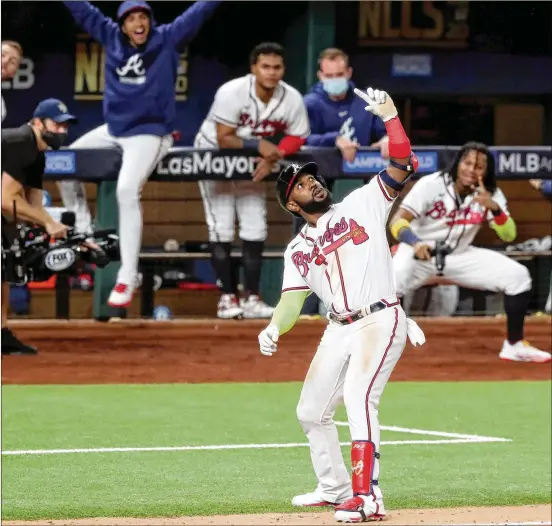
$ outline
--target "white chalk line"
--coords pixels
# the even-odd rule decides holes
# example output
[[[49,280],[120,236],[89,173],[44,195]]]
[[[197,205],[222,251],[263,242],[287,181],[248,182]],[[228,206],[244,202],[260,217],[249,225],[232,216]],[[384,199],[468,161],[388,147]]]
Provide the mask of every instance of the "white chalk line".
[[[84,448],[64,449],[9,450],[1,453],[6,456],[77,454],[92,453],[123,453],[146,452],[193,451],[207,451],[253,449],[276,449],[309,447],[309,443],[275,443],[273,444],[233,444],[217,445],[183,446],[139,447]],[[402,440],[382,441],[380,445],[436,445],[497,442],[510,442],[511,439],[473,435],[458,434],[398,427],[394,426],[381,426],[382,430],[435,436],[452,437],[445,440]],[[350,446],[351,442],[341,442],[340,446]],[[335,422],[341,426],[347,426],[347,422]]]
[[[382,430],[421,435],[447,437],[461,439],[466,439],[471,441],[486,442],[510,442],[510,439],[495,437],[490,437],[478,435],[462,434],[428,430],[410,428],[406,428],[394,426],[382,426],[379,427]],[[349,426],[348,422],[336,421],[336,426]]]

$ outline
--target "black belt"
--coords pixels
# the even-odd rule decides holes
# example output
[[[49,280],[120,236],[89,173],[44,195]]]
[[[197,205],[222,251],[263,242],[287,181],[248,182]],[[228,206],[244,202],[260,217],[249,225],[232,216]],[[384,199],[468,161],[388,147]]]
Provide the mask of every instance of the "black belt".
[[[341,325],[347,325],[359,320],[367,315],[363,310],[359,310],[349,315],[345,315],[339,316],[335,314],[330,312],[328,315],[331,320]],[[387,305],[382,301],[377,301],[369,306],[370,313],[374,313],[387,308],[396,304],[391,305]]]

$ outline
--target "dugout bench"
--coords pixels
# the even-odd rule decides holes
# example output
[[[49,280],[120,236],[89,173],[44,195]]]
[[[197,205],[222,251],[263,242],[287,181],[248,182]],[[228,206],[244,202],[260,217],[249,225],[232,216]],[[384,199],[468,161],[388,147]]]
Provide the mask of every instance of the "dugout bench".
[[[116,228],[118,223],[117,215],[116,182],[121,163],[121,152],[115,149],[99,150],[63,150],[46,152],[45,180],[77,179],[98,184],[97,219],[102,228]],[[259,156],[257,151],[244,149],[197,149],[189,147],[175,147],[170,150],[153,171],[150,181],[170,181],[195,182],[206,179],[227,181],[250,179],[250,172],[241,168],[249,165]],[[320,170],[328,179],[337,179],[335,191],[338,186],[346,193],[358,186],[359,182],[370,178],[387,165],[376,148],[359,148],[354,162],[350,163],[344,161],[336,148],[306,147],[285,161],[303,163],[313,161],[318,163]],[[511,179],[552,178],[552,147],[546,146],[526,147],[490,147],[497,161],[497,179]],[[119,315],[105,303],[115,281],[117,265],[111,264],[96,272],[94,292],[94,318],[107,319]],[[459,146],[412,146],[421,163],[416,178],[448,166],[458,150]],[[140,263],[146,284],[153,279],[152,266],[156,260],[205,259],[210,257],[210,253],[196,252],[168,253],[164,252],[148,253],[143,251],[140,255]],[[56,285],[56,318],[69,318],[69,277],[60,275]],[[277,251],[266,251],[265,259],[270,269],[276,267],[281,270],[270,285],[276,287],[268,296],[263,292],[264,299],[272,304],[279,296],[283,250]],[[143,286],[146,298],[142,298],[141,314],[150,316],[154,298],[153,286]],[[532,259],[551,255],[547,253],[525,252],[507,252],[510,257]],[[233,251],[233,257],[241,257],[240,252]],[[274,174],[268,179],[276,179]]]
[[[155,301],[154,278],[154,267],[161,262],[172,262],[182,260],[211,259],[210,252],[141,252],[139,269],[142,273],[142,285],[140,289],[140,313],[143,318],[152,318]],[[267,270],[277,278],[274,282],[274,286],[269,292],[269,296],[264,298],[270,303],[275,303],[279,297],[280,292],[281,272],[283,265],[284,250],[265,250],[262,255],[266,263],[270,262],[274,265],[264,265],[263,272]],[[545,271],[541,270],[540,259],[552,257],[552,250],[535,252],[529,251],[503,251],[506,255],[518,261],[535,262],[537,278],[533,282],[538,288],[550,274],[550,263]],[[69,319],[70,305],[70,294],[71,290],[69,276],[63,274],[59,274],[56,281],[56,287],[55,318],[60,319]],[[485,312],[484,301],[480,295],[474,294],[473,299],[473,311],[478,312]],[[232,250],[231,258],[240,259],[243,253],[239,250]]]

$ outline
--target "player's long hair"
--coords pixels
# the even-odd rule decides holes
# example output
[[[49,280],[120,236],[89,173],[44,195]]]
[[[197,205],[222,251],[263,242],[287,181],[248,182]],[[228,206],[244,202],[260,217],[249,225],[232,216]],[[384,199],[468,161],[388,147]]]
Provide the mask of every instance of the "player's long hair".
[[[470,151],[474,151],[485,154],[487,158],[487,169],[484,178],[484,187],[492,194],[496,189],[496,184],[495,161],[494,157],[487,146],[479,142],[471,141],[464,144],[456,156],[448,172],[455,183],[457,177],[459,165],[462,160]]]

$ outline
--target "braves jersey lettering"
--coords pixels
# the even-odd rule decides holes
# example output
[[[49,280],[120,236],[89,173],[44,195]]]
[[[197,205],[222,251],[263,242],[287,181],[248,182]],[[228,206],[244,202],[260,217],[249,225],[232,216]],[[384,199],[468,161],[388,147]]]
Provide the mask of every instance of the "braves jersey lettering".
[[[201,148],[218,148],[216,128],[217,123],[232,127],[237,129],[236,133],[241,138],[246,139],[270,137],[280,133],[306,138],[310,132],[308,116],[301,94],[294,88],[282,81],[278,85],[270,101],[266,104],[257,98],[255,90],[255,77],[251,74],[230,81],[221,86],[217,92],[212,106],[195,139],[194,146]]]
[[[484,220],[491,221],[493,217],[492,213],[479,204],[473,201],[475,195],[469,195],[461,203],[459,197],[455,195],[454,184],[448,173],[437,172],[421,178],[414,186],[401,203],[401,207],[413,214],[414,218],[411,222],[411,227],[413,231],[421,240],[436,241],[446,240],[449,245],[457,251],[462,251],[471,245]],[[500,189],[496,189],[492,197],[505,213],[508,214],[506,198]]]
[[[306,225],[298,236],[289,244],[285,254],[283,290],[312,290],[323,302],[328,310],[341,314],[358,310],[395,293],[390,253],[385,230],[388,216],[394,201],[386,192],[377,175],[369,184],[352,192],[340,203],[334,205],[319,219],[316,227]]]

